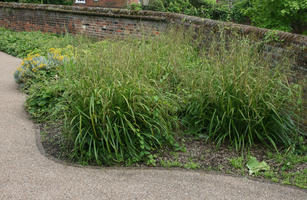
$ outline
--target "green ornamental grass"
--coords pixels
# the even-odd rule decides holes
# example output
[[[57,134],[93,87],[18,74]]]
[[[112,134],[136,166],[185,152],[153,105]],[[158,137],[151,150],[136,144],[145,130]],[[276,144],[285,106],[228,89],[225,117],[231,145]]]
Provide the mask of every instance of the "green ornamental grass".
[[[259,50],[260,46],[241,36],[233,36],[232,39],[223,34],[210,36],[210,42],[204,43],[209,35],[196,40],[194,35],[188,31],[174,29],[157,37],[130,38],[120,41],[109,40],[97,42],[84,39],[78,43],[72,36],[64,36],[65,45],[73,45],[72,58],[56,71],[57,78],[44,76],[39,77],[42,81],[35,81],[28,90],[29,94],[27,104],[31,115],[42,120],[56,118],[64,125],[63,133],[72,145],[72,157],[82,162],[110,165],[118,163],[128,164],[149,159],[151,153],[166,148],[178,147],[175,138],[180,131],[215,142],[218,146],[224,143],[234,146],[238,150],[249,148],[256,144],[261,143],[277,150],[281,148],[295,147],[301,133],[298,128],[299,118],[297,114],[301,113],[302,91],[301,86],[289,82],[288,78],[291,74],[291,59],[286,56],[280,61],[273,61],[271,57]],[[40,49],[45,49],[44,44]]]

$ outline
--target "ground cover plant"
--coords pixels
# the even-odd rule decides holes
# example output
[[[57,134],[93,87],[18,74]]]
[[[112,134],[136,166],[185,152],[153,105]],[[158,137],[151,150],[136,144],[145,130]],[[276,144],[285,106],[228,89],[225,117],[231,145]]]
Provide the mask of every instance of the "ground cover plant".
[[[75,45],[81,41],[84,43],[91,43],[85,38],[78,38],[72,37],[68,34],[61,36],[54,34],[43,34],[40,32],[19,32],[13,31],[0,27],[0,37],[1,35],[0,44],[0,50],[5,52],[11,55],[21,58],[25,58],[29,54],[40,54],[44,56],[48,54],[50,48],[61,48],[65,47],[69,45]]]
[[[113,165],[128,165],[141,163],[152,166],[181,167],[192,169],[205,169],[212,168],[231,173],[249,175],[247,165],[253,170],[252,176],[260,176],[303,187],[306,187],[306,155],[305,137],[298,128],[301,99],[301,86],[287,81],[290,74],[291,59],[286,58],[280,62],[272,62],[270,57],[262,53],[258,46],[248,39],[238,36],[233,40],[226,40],[223,34],[211,40],[211,44],[201,45],[191,36],[176,30],[153,38],[130,38],[120,41],[105,41],[95,42],[90,40],[78,38],[79,42],[71,36],[55,36],[36,33],[37,37],[53,37],[55,49],[51,49],[48,42],[40,44],[35,51],[44,52],[39,55],[32,54],[25,58],[24,67],[28,61],[32,67],[25,79],[21,79],[28,97],[26,107],[34,119],[44,123],[45,131],[44,138],[50,139],[50,134],[60,142],[60,151],[65,150],[70,159],[84,164]],[[55,59],[57,63],[47,67],[40,65],[48,63],[44,60]],[[217,156],[216,146],[229,154]],[[28,33],[15,33],[1,29],[6,34],[19,34],[21,39],[23,34],[27,37]],[[279,165],[266,160],[264,155],[272,152],[269,157]],[[3,49],[10,50],[9,43],[4,43],[1,38],[0,43],[7,44]],[[297,177],[294,181],[289,177],[295,173]],[[260,149],[267,149],[262,153],[257,153],[260,144]],[[269,164],[269,169],[262,160]],[[266,167],[259,168],[259,163]],[[216,163],[218,156],[221,161]]]

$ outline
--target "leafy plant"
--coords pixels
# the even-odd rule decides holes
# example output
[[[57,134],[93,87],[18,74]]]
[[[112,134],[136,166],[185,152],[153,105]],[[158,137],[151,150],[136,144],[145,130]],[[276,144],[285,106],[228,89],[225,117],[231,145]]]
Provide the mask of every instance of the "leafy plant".
[[[241,157],[238,157],[230,158],[229,161],[234,168],[239,169],[243,169],[244,165],[243,162],[244,164],[244,159],[241,155]]]
[[[266,171],[270,170],[270,166],[265,162],[264,161],[260,162],[255,157],[251,156],[250,157],[246,165],[247,166],[249,170],[249,174],[252,175],[252,174],[256,174],[261,171]]]
[[[196,169],[200,168],[200,165],[198,163],[191,161],[189,162],[185,164],[184,163],[184,168],[189,169]]]
[[[137,4],[133,3],[129,5],[128,4],[128,9],[137,11],[142,10],[142,5],[141,4]]]
[[[243,12],[251,19],[253,23],[257,26],[285,31],[291,31],[302,34],[305,30],[307,23],[307,0],[272,0],[268,1],[256,0],[250,0],[250,6]]]
[[[216,4],[216,2],[211,0],[152,0],[146,8],[147,9],[166,12],[182,13],[184,14],[191,15],[208,18],[222,20],[230,20],[230,17],[231,13],[228,7],[223,4]]]
[[[4,28],[0,27],[0,50],[14,56],[21,58],[25,58],[29,54],[33,55],[38,53],[42,56],[48,55],[50,48],[64,48],[70,45],[72,46],[76,46],[81,44],[86,45],[93,43],[93,40],[85,37],[79,36],[74,37],[74,36],[67,34],[62,35],[50,34],[43,34],[40,32],[19,32],[8,30]]]
[[[26,107],[30,115],[38,122],[45,122],[49,120],[55,121],[63,116],[63,111],[65,111],[65,107],[61,103],[62,99],[63,99],[62,95],[64,91],[62,87],[58,84],[57,80],[44,80],[46,81],[41,81],[34,84],[30,87],[28,91],[29,95],[26,102]]]
[[[65,62],[66,62],[70,59],[68,55],[62,55],[61,53],[62,49],[57,49],[51,48],[47,56],[42,56],[39,54],[30,54],[25,58],[23,60],[20,67],[19,66],[14,74],[15,80],[18,84],[20,84],[23,89],[27,89],[32,83],[38,80],[44,80],[44,77],[47,78],[54,76],[57,74],[57,70],[59,66],[63,66]]]

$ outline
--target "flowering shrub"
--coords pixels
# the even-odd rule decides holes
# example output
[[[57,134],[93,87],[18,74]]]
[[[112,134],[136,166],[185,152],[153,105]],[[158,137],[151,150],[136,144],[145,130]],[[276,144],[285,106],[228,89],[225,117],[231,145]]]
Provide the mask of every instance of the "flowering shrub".
[[[28,54],[26,58],[24,58],[21,64],[17,69],[17,70],[14,75],[15,79],[15,81],[19,84],[25,84],[28,80],[33,78],[38,74],[42,72],[48,73],[54,69],[55,69],[56,71],[57,67],[61,66],[67,61],[68,61],[71,56],[71,52],[72,46],[69,46],[65,48],[67,49],[53,48],[49,49],[47,56],[43,56],[39,54],[31,54],[33,53]],[[63,53],[63,52],[67,52],[68,53]]]

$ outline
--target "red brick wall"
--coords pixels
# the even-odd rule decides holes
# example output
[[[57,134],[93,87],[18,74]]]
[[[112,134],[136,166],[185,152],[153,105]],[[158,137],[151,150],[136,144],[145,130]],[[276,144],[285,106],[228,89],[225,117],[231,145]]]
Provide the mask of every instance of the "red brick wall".
[[[136,0],[96,0],[98,1],[92,0],[86,0],[86,2],[85,4],[81,3],[75,3],[75,5],[80,6],[87,6],[98,7],[115,8],[122,8],[127,7],[128,4],[134,3],[138,3],[140,1]]]
[[[67,32],[75,34],[83,34],[101,39],[104,38],[122,38],[128,35],[131,36],[137,36],[141,34],[141,32],[154,35],[159,34],[160,31],[165,29],[167,23],[160,21],[154,19],[147,21],[131,16],[129,16],[127,12],[124,16],[119,14],[117,16],[109,12],[101,13],[90,13],[87,6],[74,11],[77,7],[46,5],[29,4],[5,3],[0,2],[0,28],[1,26],[18,31],[38,31],[54,33],[62,33]],[[60,11],[58,8],[66,8]],[[66,10],[70,7],[70,11]],[[121,12],[121,9],[116,11]]]

